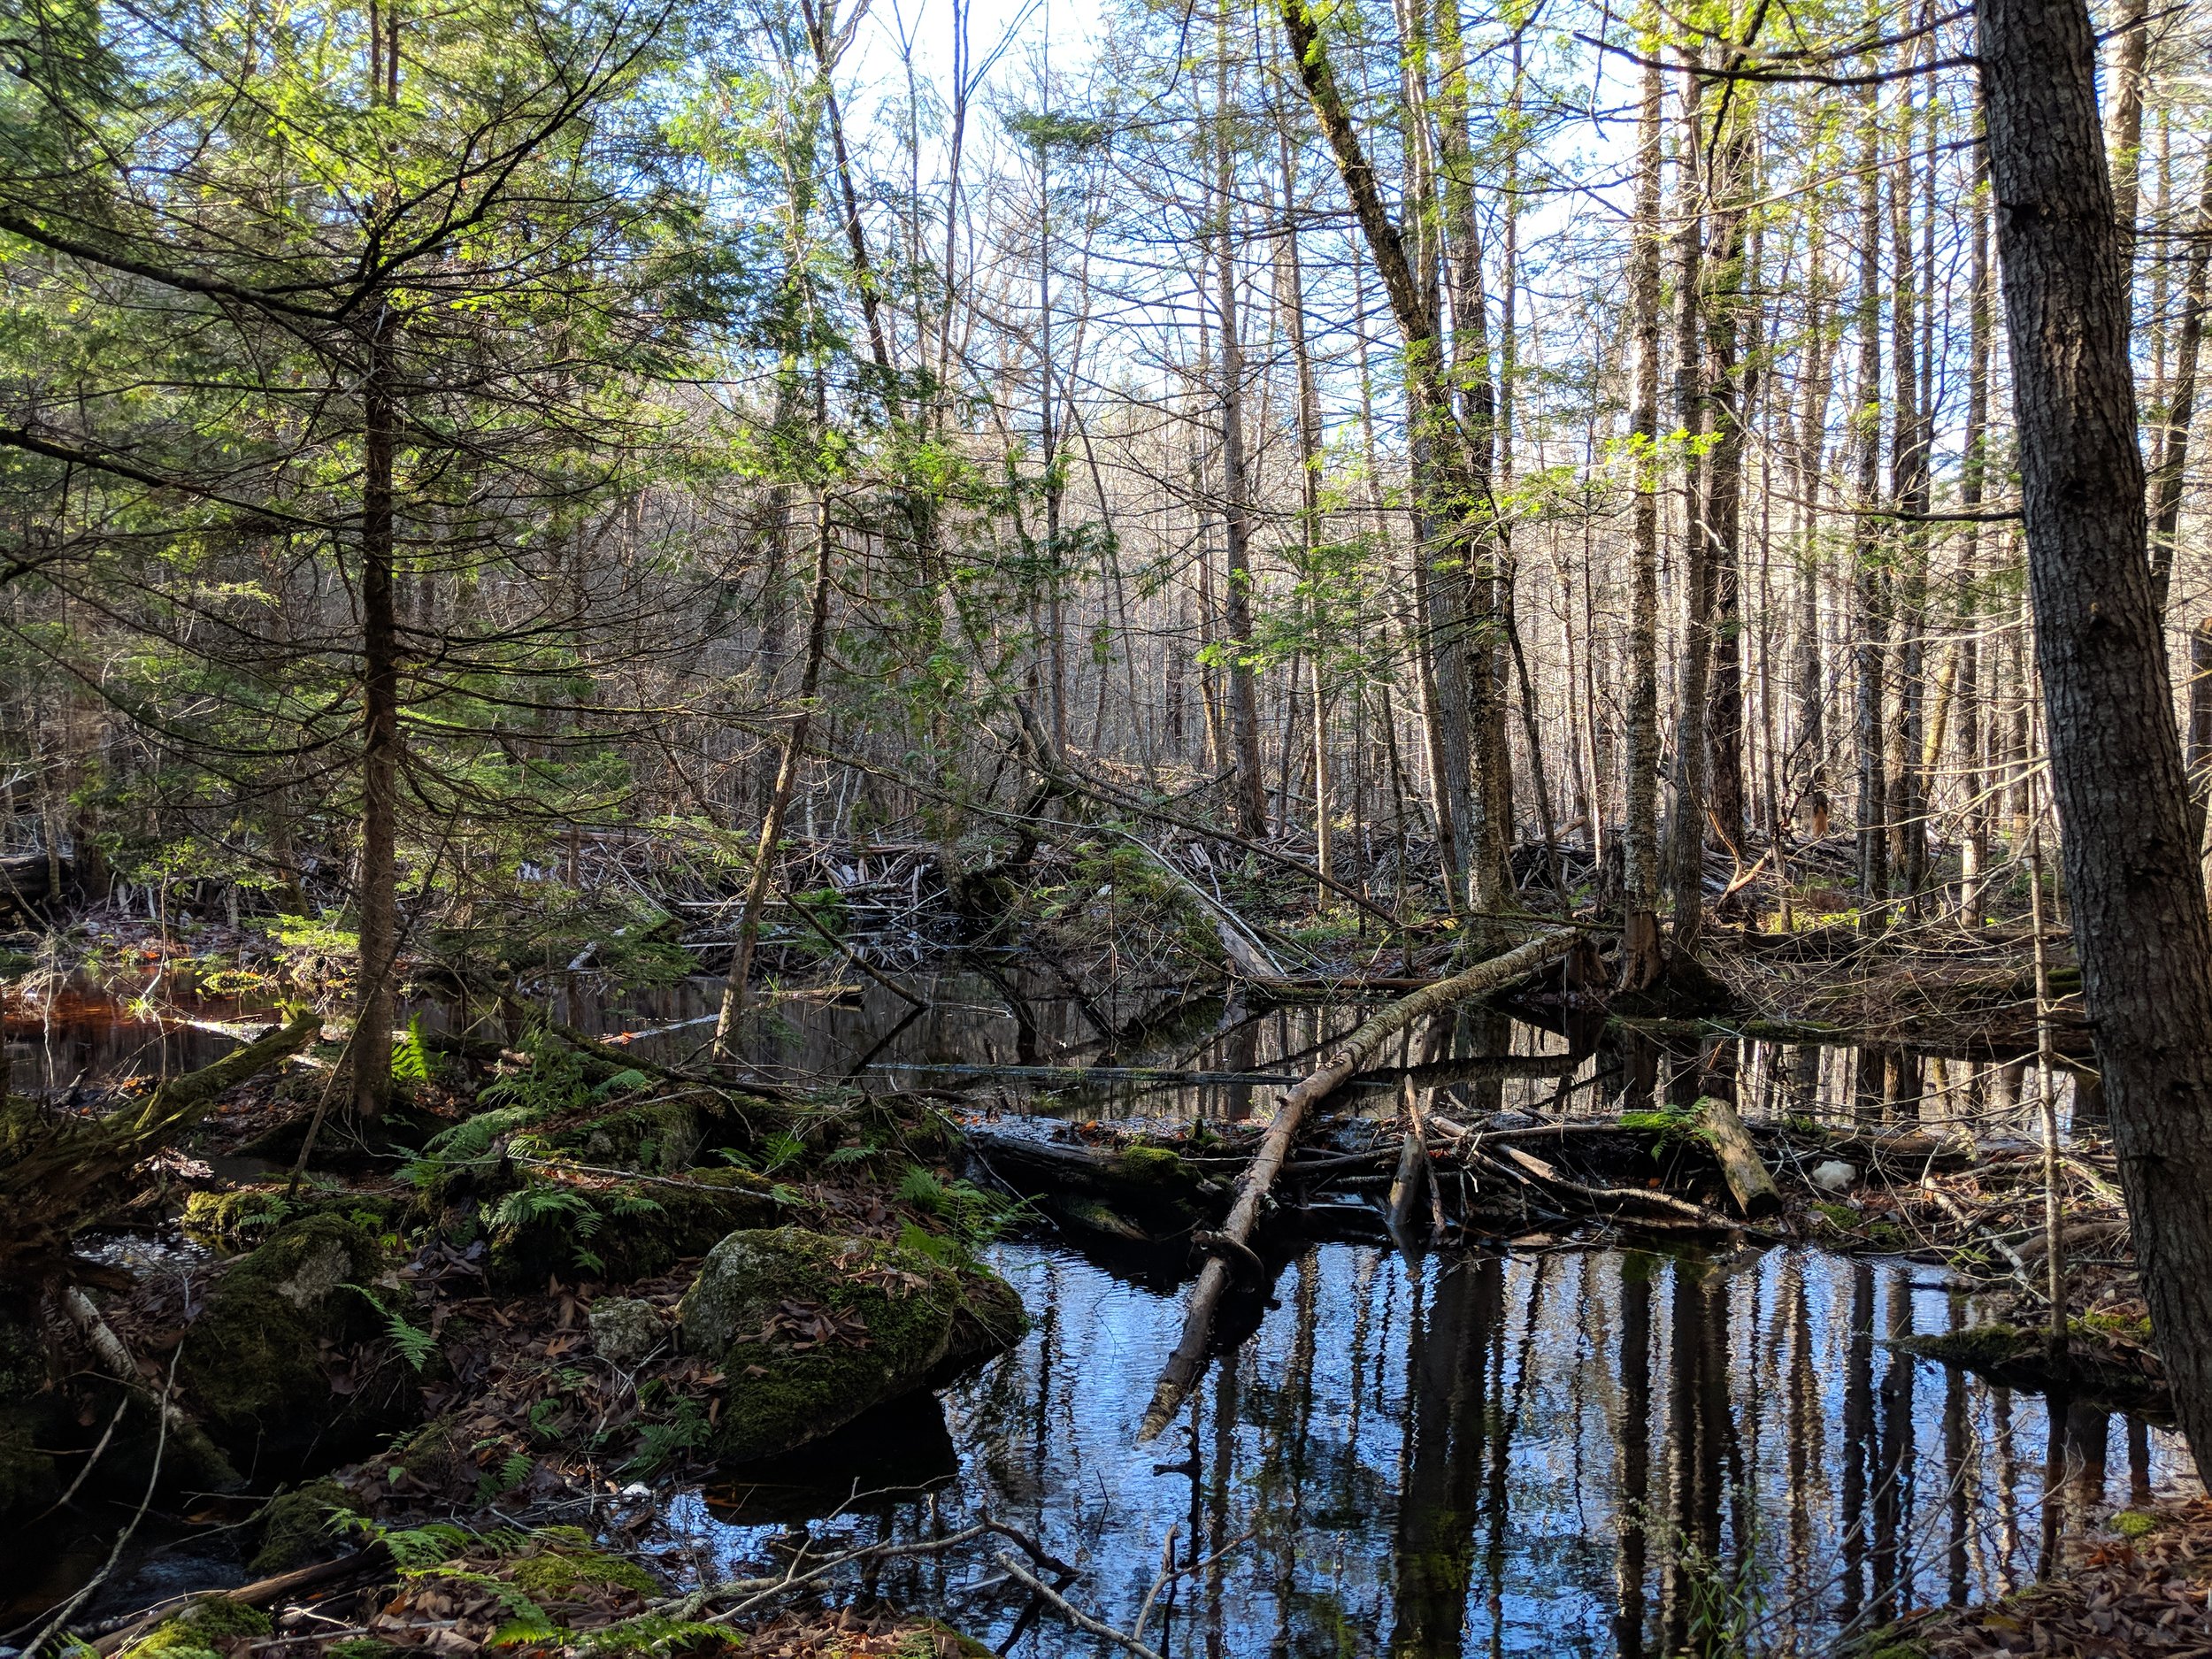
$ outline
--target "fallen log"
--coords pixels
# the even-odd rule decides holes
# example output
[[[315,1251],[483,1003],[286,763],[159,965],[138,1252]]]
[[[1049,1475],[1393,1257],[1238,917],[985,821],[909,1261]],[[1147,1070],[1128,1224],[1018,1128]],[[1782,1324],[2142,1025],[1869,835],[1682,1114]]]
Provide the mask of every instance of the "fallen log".
[[[1248,1248],[1263,1203],[1310,1108],[1333,1093],[1371,1059],[1386,1040],[1423,1018],[1503,987],[1563,956],[1578,934],[1571,928],[1548,927],[1513,949],[1386,1006],[1348,1037],[1321,1066],[1284,1094],[1259,1148],[1241,1179],[1239,1194],[1220,1233],[1224,1241]],[[1233,1275],[1223,1254],[1216,1254],[1206,1264],[1190,1302],[1182,1336],[1166,1365],[1139,1428],[1139,1443],[1149,1442],[1164,1430],[1202,1371],[1214,1317]]]
[[[1775,1213],[1782,1208],[1782,1199],[1774,1180],[1757,1153],[1743,1120],[1732,1103],[1709,1095],[1697,1102],[1703,1133],[1714,1152],[1732,1197],[1746,1217],[1757,1219]]]

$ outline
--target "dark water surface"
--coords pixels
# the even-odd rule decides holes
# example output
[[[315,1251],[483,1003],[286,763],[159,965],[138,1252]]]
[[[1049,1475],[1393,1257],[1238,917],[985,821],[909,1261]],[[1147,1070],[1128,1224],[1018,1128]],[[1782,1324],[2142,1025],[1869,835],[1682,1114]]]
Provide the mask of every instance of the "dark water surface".
[[[830,1507],[824,1488],[883,1486],[882,1440],[895,1440],[910,1465],[889,1479],[938,1480],[932,1495],[869,1501],[815,1526],[817,1544],[927,1538],[988,1509],[1085,1571],[1071,1595],[1124,1630],[1135,1619],[1171,1529],[1176,1564],[1205,1563],[1164,1593],[1147,1640],[1172,1655],[1648,1655],[1678,1650],[1698,1619],[1755,1618],[1760,1651],[1822,1653],[1838,1634],[1914,1607],[1997,1595],[2034,1577],[2047,1516],[2065,1527],[2177,1480],[2186,1454],[2170,1432],[2097,1411],[2062,1418],[2055,1449],[2045,1403],[1890,1351],[1882,1338],[1947,1328],[1968,1310],[1925,1269],[1790,1248],[1663,1256],[1604,1248],[1401,1256],[1382,1248],[1322,1243],[1292,1263],[1256,1337],[1210,1371],[1180,1422],[1152,1447],[1137,1447],[1133,1430],[1179,1328],[1181,1300],[1133,1286],[1056,1248],[1001,1246],[994,1259],[1026,1300],[1035,1325],[1025,1344],[944,1400],[945,1434],[907,1413],[846,1468],[834,1448],[807,1463],[813,1495],[733,1483],[676,1499],[667,1516],[703,1572],[760,1571],[787,1525]],[[1013,1633],[1024,1601],[981,1549],[885,1570],[883,1593],[933,1607],[997,1645]],[[1113,1651],[1049,1616],[1030,1626],[1015,1652],[1056,1655]]]

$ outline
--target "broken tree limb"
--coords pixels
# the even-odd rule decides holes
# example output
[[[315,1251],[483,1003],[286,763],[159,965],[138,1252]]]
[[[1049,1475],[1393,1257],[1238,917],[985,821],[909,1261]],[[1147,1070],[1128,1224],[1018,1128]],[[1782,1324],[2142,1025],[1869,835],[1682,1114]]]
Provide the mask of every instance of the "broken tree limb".
[[[1564,956],[1577,935],[1571,928],[1547,928],[1517,948],[1386,1006],[1345,1039],[1319,1068],[1284,1094],[1262,1143],[1241,1179],[1239,1195],[1221,1231],[1224,1239],[1247,1248],[1270,1189],[1281,1170],[1308,1110],[1335,1091],[1373,1057],[1386,1040],[1425,1017],[1509,984]],[[1229,1263],[1218,1253],[1207,1262],[1191,1299],[1181,1339],[1169,1359],[1139,1429],[1139,1443],[1148,1442],[1164,1429],[1202,1371],[1215,1313],[1233,1279]]]
[[[1781,1196],[1771,1176],[1759,1156],[1744,1122],[1732,1105],[1714,1096],[1698,1102],[1702,1130],[1716,1156],[1731,1194],[1745,1217],[1755,1219],[1778,1212],[1782,1207]]]

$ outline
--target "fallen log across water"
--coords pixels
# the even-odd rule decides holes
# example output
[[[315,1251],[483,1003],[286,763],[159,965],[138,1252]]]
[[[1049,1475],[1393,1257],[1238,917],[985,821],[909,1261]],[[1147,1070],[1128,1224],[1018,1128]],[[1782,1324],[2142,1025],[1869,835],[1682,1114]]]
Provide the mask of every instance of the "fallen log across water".
[[[1150,1441],[1164,1429],[1202,1371],[1216,1312],[1232,1281],[1231,1250],[1247,1250],[1269,1190],[1281,1170],[1309,1109],[1335,1091],[1371,1059],[1387,1039],[1421,1018],[1506,986],[1565,956],[1578,934],[1571,928],[1547,928],[1513,949],[1388,1005],[1348,1036],[1320,1067],[1285,1094],[1256,1154],[1243,1176],[1238,1197],[1219,1234],[1225,1249],[1209,1260],[1193,1293],[1181,1339],[1166,1365],[1139,1428],[1139,1443]]]

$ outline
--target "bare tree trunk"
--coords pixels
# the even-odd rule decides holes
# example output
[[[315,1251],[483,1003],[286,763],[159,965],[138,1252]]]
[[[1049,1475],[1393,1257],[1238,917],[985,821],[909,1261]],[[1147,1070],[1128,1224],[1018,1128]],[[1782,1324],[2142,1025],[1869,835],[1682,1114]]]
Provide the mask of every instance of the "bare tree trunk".
[[[1229,722],[1237,774],[1235,794],[1240,831],[1253,840],[1263,840],[1270,833],[1256,678],[1249,658],[1253,630],[1251,608],[1250,515],[1243,419],[1243,359],[1237,304],[1233,158],[1228,125],[1229,66],[1226,10],[1218,19],[1216,95],[1217,314],[1220,351],[1220,432],[1223,476],[1222,502],[1226,567],[1223,611]]]
[[[1992,276],[1985,196],[1987,182],[1985,148],[1975,172],[1976,191],[1971,200],[1969,388],[1962,448],[1960,501],[1966,518],[1958,577],[1960,641],[1958,676],[1960,771],[1967,806],[1962,844],[1960,919],[1968,928],[1979,929],[1985,916],[1984,886],[1992,818],[1991,780],[1986,770],[1990,727],[1984,710],[1985,667],[1981,650],[1978,585],[1981,531],[1975,517],[1984,502],[1987,467]],[[1985,677],[1993,686],[1994,661],[1991,660]]]
[[[1890,850],[1893,874],[1909,903],[1917,910],[1927,867],[1926,807],[1921,769],[1926,690],[1927,540],[1923,522],[1929,501],[1928,462],[1920,402],[1912,213],[1915,111],[1909,95],[1902,101],[1895,157],[1891,170],[1893,402],[1890,493],[1901,518],[1893,540],[1895,549],[1895,718],[1889,729],[1890,763],[1886,792]]]
[[[2115,29],[2117,50],[2108,80],[2109,114],[2105,142],[2111,178],[2116,220],[2121,230],[2123,257],[2131,259],[2136,235],[2139,193],[2140,155],[2148,42],[2148,0],[2123,0]]]
[[[1685,953],[1694,949],[1704,923],[1702,883],[1709,764],[1707,718],[1713,645],[1714,573],[1707,512],[1705,473],[1698,444],[1691,443],[1683,456],[1685,618],[1676,687],[1675,744],[1665,854],[1672,906],[1672,940]],[[1674,397],[1678,427],[1693,441],[1705,434],[1707,411],[1699,322],[1705,207],[1709,196],[1701,178],[1703,82],[1694,49],[1684,49],[1689,65],[1678,161],[1677,195],[1680,256],[1676,293]]]
[[[1714,441],[1707,474],[1705,523],[1706,563],[1712,588],[1711,677],[1709,691],[1707,817],[1733,851],[1745,845],[1743,656],[1739,596],[1741,578],[1745,427],[1754,386],[1741,362],[1747,280],[1745,198],[1750,189],[1755,106],[1750,85],[1732,87],[1713,148],[1713,178],[1706,192],[1714,207],[1707,228],[1702,289],[1709,411]]]
[[[2001,265],[2017,414],[2024,516],[2071,922],[2145,1291],[2182,1425],[2200,1463],[2212,1467],[2212,938],[2149,564],[2129,342],[2129,283],[2097,116],[2094,34],[2083,0],[1982,0],[1978,8]]]
[[[1402,338],[1413,471],[1417,582],[1425,592],[1425,689],[1428,696],[1437,819],[1456,910],[1472,895],[1480,908],[1496,879],[1477,846],[1478,812],[1470,787],[1473,762],[1464,576],[1486,557],[1493,518],[1486,496],[1475,498],[1469,441],[1455,416],[1447,377],[1432,248],[1425,234],[1431,196],[1416,153],[1409,171],[1409,217],[1417,239],[1412,255],[1390,213],[1338,84],[1316,20],[1304,0],[1278,0],[1278,8],[1308,99],[1334,158]],[[1454,567],[1450,580],[1430,580],[1429,568],[1440,563]],[[1409,94],[1419,110],[1419,88]]]
[[[2158,444],[2150,544],[2154,599],[2162,617],[2166,610],[2184,487],[2208,296],[2208,276],[2212,273],[2212,173],[2208,173],[2189,249],[2184,280],[2183,313],[2176,343],[2176,361]]]
[[[1875,90],[1870,84],[1863,92],[1857,336],[1858,354],[1853,419],[1857,465],[1857,513],[1854,534],[1855,732],[1858,758],[1857,805],[1861,931],[1878,933],[1886,925],[1889,877],[1883,742],[1883,678],[1888,632],[1882,571],[1877,556],[1880,441],[1880,147]]]
[[[1810,362],[1805,373],[1793,466],[1801,534],[1797,554],[1798,621],[1793,781],[1803,797],[1813,837],[1825,834],[1830,812],[1826,784],[1827,738],[1820,606],[1819,510],[1824,468],[1827,411],[1832,388],[1835,353],[1829,335],[1831,308],[1824,250],[1824,225],[1816,210],[1807,235],[1811,265],[1809,329]]]
[[[775,784],[762,828],[739,920],[738,935],[718,1017],[714,1042],[717,1055],[733,1056],[762,915],[772,883],[780,839],[795,792],[826,646],[828,609],[833,565],[830,503],[826,492],[818,501],[815,556],[806,651],[798,689],[798,703],[786,731]]]
[[[1315,791],[1314,817],[1317,867],[1325,879],[1334,878],[1335,867],[1328,672],[1325,608],[1321,598],[1317,554],[1323,529],[1320,494],[1321,468],[1321,410],[1305,326],[1302,267],[1297,234],[1296,170],[1286,118],[1277,127],[1282,171],[1286,231],[1282,256],[1286,321],[1294,364],[1300,470],[1300,541],[1306,565],[1306,580],[1315,594],[1310,607],[1313,622],[1311,644],[1312,752]]]

